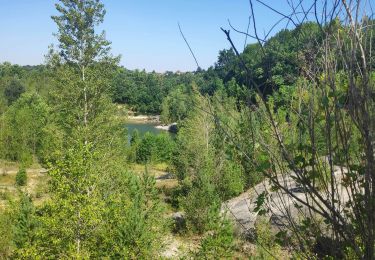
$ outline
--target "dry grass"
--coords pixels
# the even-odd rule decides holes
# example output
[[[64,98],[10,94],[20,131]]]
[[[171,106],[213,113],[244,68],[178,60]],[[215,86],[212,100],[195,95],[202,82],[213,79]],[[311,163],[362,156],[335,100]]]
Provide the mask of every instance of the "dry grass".
[[[10,199],[11,200],[17,199],[20,191],[24,192],[29,194],[33,200],[37,205],[41,203],[48,198],[47,190],[48,182],[48,175],[42,172],[46,171],[35,161],[30,167],[26,168],[27,178],[27,184],[22,187],[16,187],[15,181],[16,175],[20,167],[18,163],[1,160],[0,163],[0,207],[5,207]]]
[[[15,184],[15,174],[11,173],[2,173],[4,174],[0,174],[0,187],[6,187],[11,186]]]
[[[171,190],[177,187],[178,185],[178,181],[175,179],[166,179],[168,180],[157,181],[155,186],[157,187],[155,188],[158,188],[162,190]]]
[[[166,163],[148,164],[149,165],[138,164],[134,163],[129,166],[129,170],[134,172],[138,174],[143,174],[147,168],[148,173],[152,175],[156,178],[166,174],[168,169],[168,165]]]

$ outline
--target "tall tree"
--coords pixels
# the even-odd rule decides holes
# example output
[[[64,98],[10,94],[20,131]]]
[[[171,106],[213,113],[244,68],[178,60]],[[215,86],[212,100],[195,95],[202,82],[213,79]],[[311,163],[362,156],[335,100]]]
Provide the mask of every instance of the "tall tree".
[[[84,102],[83,124],[87,127],[89,109],[88,100],[89,96],[88,89],[86,82],[86,71],[88,67],[93,65],[97,62],[107,58],[110,50],[110,42],[106,40],[104,30],[99,34],[95,33],[95,28],[103,21],[105,13],[104,5],[98,0],[60,0],[60,4],[56,4],[56,9],[60,12],[60,16],[52,16],[58,27],[57,37],[59,41],[60,55],[69,65],[72,65],[79,70],[82,88],[83,88]]]
[[[104,39],[104,33],[99,35],[95,33],[95,27],[102,22],[105,13],[103,4],[96,0],[62,0],[55,6],[62,15],[52,17],[59,29],[58,35],[60,51],[59,56],[52,53],[50,63],[54,76],[51,97],[55,123],[64,137],[65,144],[55,158],[52,158],[49,173],[51,177],[51,200],[44,205],[38,217],[40,223],[31,247],[22,251],[21,255],[27,258],[96,258],[111,257],[121,258],[127,255],[136,255],[142,257],[151,252],[149,235],[158,236],[159,230],[150,219],[160,219],[159,212],[155,210],[144,213],[150,200],[143,200],[131,207],[131,193],[135,188],[140,193],[152,190],[152,182],[142,182],[139,178],[124,171],[125,158],[123,151],[127,140],[124,133],[124,128],[115,117],[115,108],[109,97],[109,79],[117,60],[110,57],[109,50],[109,42]],[[140,225],[146,230],[151,230],[147,234],[141,230],[129,239],[120,239],[116,234],[121,233],[120,228],[128,224],[128,230],[135,230],[135,226]],[[139,216],[132,215],[133,219],[122,218],[139,209]],[[143,243],[138,246],[133,246],[140,241]],[[152,250],[157,247],[152,245]],[[147,241],[147,245],[142,241]]]

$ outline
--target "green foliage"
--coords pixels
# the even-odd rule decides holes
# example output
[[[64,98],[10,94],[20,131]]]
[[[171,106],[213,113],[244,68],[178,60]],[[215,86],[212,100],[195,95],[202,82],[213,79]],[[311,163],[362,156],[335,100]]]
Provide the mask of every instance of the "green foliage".
[[[106,164],[103,160],[101,154],[92,150],[92,146],[81,146],[68,150],[65,157],[55,163],[49,172],[52,180],[51,195],[51,200],[43,206],[38,215],[38,227],[34,238],[30,246],[21,252],[24,257],[60,257],[65,256],[69,258],[86,257],[94,258],[103,257],[126,258],[147,258],[156,253],[161,245],[158,240],[163,231],[163,223],[160,215],[162,208],[158,202],[154,179],[146,174],[142,179],[133,174],[122,171],[120,165]]]
[[[258,183],[268,174],[289,173],[296,167],[301,170],[305,179],[295,181],[300,185],[307,185],[319,192],[327,191],[332,178],[329,166],[324,158],[331,154],[334,165],[346,165],[348,171],[342,179],[342,185],[346,188],[353,186],[363,187],[362,176],[370,172],[364,163],[364,132],[360,128],[362,111],[354,111],[361,116],[354,122],[355,113],[350,113],[353,100],[347,98],[355,84],[370,84],[365,95],[373,95],[374,77],[363,81],[359,78],[351,79],[343,70],[345,53],[332,55],[338,71],[330,75],[320,72],[312,77],[310,65],[314,60],[318,72],[323,68],[320,49],[326,33],[337,32],[344,43],[349,39],[340,21],[336,20],[322,28],[315,23],[304,23],[291,30],[287,29],[280,31],[263,44],[248,44],[238,58],[232,49],[219,51],[218,62],[206,71],[199,70],[195,73],[130,71],[118,65],[118,60],[110,55],[110,44],[105,38],[104,32],[97,34],[96,29],[103,21],[105,13],[104,5],[98,0],[60,0],[56,7],[59,14],[52,17],[58,28],[59,52],[50,52],[48,66],[20,66],[7,63],[0,64],[0,157],[20,162],[23,167],[31,164],[34,156],[50,168],[50,200],[35,210],[29,196],[22,195],[13,210],[0,213],[0,258],[7,258],[155,258],[160,248],[164,230],[163,209],[158,198],[154,179],[146,173],[142,178],[126,171],[126,162],[149,163],[168,162],[179,181],[174,202],[185,212],[188,231],[203,235],[196,258],[212,259],[233,257],[233,232],[231,223],[221,215],[221,202],[236,196],[249,187]],[[180,130],[175,141],[169,134],[140,136],[138,131],[133,132],[128,147],[122,124],[112,116],[117,112],[111,101],[123,103],[136,112],[160,114],[163,123],[178,122]],[[267,221],[260,220],[256,225],[258,249],[254,258],[269,259],[271,255],[284,258]],[[339,231],[344,233],[347,226],[360,248],[366,243],[357,214],[365,211],[363,202],[366,198],[361,194],[354,194],[352,203],[359,206],[355,209],[350,205],[343,206],[343,214],[352,222]],[[256,202],[256,210],[260,216],[265,213],[266,193],[261,193]],[[266,98],[266,103],[262,102],[259,95],[255,95],[249,82],[250,75]],[[17,186],[25,185],[27,181],[26,171],[22,168],[16,175]],[[306,218],[298,228],[307,234],[309,223]],[[369,31],[374,21],[366,20],[364,28]],[[370,55],[372,47],[365,47],[365,55]],[[248,66],[248,70],[243,69],[242,60]],[[285,150],[291,153],[286,160]],[[347,251],[354,255],[353,247]],[[369,59],[372,70],[374,61]],[[373,129],[367,129],[370,137]]]
[[[173,159],[173,163],[177,177],[181,180],[194,178],[197,174],[196,174],[204,165],[208,154],[212,151],[212,147],[210,144],[214,127],[212,118],[201,110],[202,106],[204,106],[204,98],[195,93],[192,98],[195,100],[199,100],[198,102],[194,101],[195,105],[191,112],[190,117],[186,118],[179,128],[176,143],[177,141],[177,147],[175,155]]]
[[[146,173],[140,178],[130,174],[123,175],[119,184],[123,186],[123,191],[112,195],[108,208],[107,222],[109,235],[106,240],[109,251],[107,255],[115,258],[146,259],[151,258],[156,255],[163,244],[161,240],[165,225],[162,215],[162,205],[159,203],[157,191],[155,188],[155,179]]]
[[[155,162],[153,163],[162,162],[168,162],[171,160],[173,153],[175,149],[175,142],[169,134],[165,133],[160,134],[156,135],[150,133],[146,133],[141,140],[136,142],[132,142],[131,147],[135,147],[136,151],[136,163],[148,163]]]
[[[50,75],[48,71],[46,66],[42,65],[30,66],[23,66],[15,65],[5,62],[0,65],[0,114],[4,113],[8,106],[15,102],[23,93],[28,92],[34,92],[38,94],[44,98],[49,91],[50,87]]]
[[[136,155],[137,153],[136,159],[138,163],[144,163],[151,162],[154,158],[152,157],[155,157],[155,152],[157,148],[156,145],[156,139],[154,135],[150,133],[146,133],[142,139],[142,140],[137,148]]]
[[[135,146],[139,144],[141,141],[141,139],[139,131],[136,129],[135,128],[131,134],[130,143],[131,146]]]
[[[232,228],[232,224],[226,219],[221,220],[216,222],[212,228],[204,237],[200,244],[199,250],[195,253],[195,257],[199,259],[229,259],[233,257],[234,245],[234,237]]]
[[[266,218],[260,218],[257,222],[255,226],[256,233],[256,237],[257,249],[255,254],[254,259],[273,259],[278,258],[283,259],[288,256],[284,253],[283,253],[280,246],[276,242],[276,235],[272,232],[270,224]]]
[[[0,140],[4,151],[2,151],[4,158],[17,161],[21,161],[25,166],[31,164],[32,160],[32,155],[42,153],[44,148],[42,144],[45,137],[47,137],[43,128],[47,126],[49,113],[49,109],[42,97],[34,93],[26,93],[11,105],[2,118],[2,122],[4,126]]]
[[[18,80],[14,79],[5,87],[4,91],[4,95],[8,103],[8,105],[10,105],[18,99],[21,95],[21,94],[25,92],[25,88],[24,85]]]
[[[207,232],[200,243],[199,251],[195,253],[195,258],[200,259],[229,259],[233,257],[234,245],[234,237],[232,223],[227,219],[219,216],[217,219],[211,221],[210,231]]]
[[[192,100],[187,92],[184,88],[184,85],[179,85],[170,92],[167,97],[164,98],[162,105],[161,121],[166,124],[174,122],[179,122],[187,117],[189,110],[193,105]]]
[[[104,238],[101,232],[101,216],[104,210],[104,203],[100,198],[100,194],[98,188],[93,188],[99,177],[96,173],[94,165],[98,158],[98,154],[90,152],[88,147],[80,146],[71,149],[66,153],[65,157],[56,162],[52,167],[50,171],[52,181],[51,194],[52,200],[44,206],[39,220],[41,225],[33,245],[39,256],[53,256],[57,257],[65,254],[70,257],[74,257],[94,255],[97,251],[96,244]]]
[[[218,243],[221,239],[225,240],[231,237],[224,227],[222,231],[218,227],[212,228],[218,221],[220,214],[221,202],[239,194],[244,190],[245,180],[242,165],[234,162],[237,155],[233,152],[233,147],[226,142],[226,138],[220,127],[216,128],[215,121],[213,116],[205,112],[210,110],[215,109],[215,113],[228,123],[232,123],[231,118],[227,116],[225,118],[225,113],[232,112],[237,113],[232,108],[232,103],[228,102],[226,107],[218,106],[224,102],[214,100],[214,108],[209,106],[210,100],[205,98],[193,91],[194,108],[185,120],[181,124],[176,141],[177,147],[173,161],[174,170],[180,182],[180,204],[185,212],[186,221],[188,230],[194,233],[202,234],[206,232],[214,232],[212,236],[208,236],[202,246],[202,251],[198,254],[216,254],[220,255],[225,249],[229,245],[225,243],[215,251],[214,244]]]
[[[141,141],[141,137],[138,130],[136,129],[134,129],[131,134],[130,141],[130,146],[128,147],[127,154],[127,160],[130,162],[136,162],[137,158],[137,150]]]
[[[192,186],[187,195],[182,202],[185,213],[186,214],[187,226],[190,231],[201,234],[204,232],[210,229],[211,220],[212,222],[220,212],[220,208],[221,202],[219,196],[215,190],[215,186],[210,182],[210,174],[209,169],[202,169],[199,174],[199,179],[194,180]]]
[[[16,183],[16,185],[21,186],[25,186],[27,183],[27,174],[25,168],[20,168],[16,175],[15,181]]]
[[[65,0],[60,0],[60,3],[56,4],[56,8],[60,15],[56,16],[52,16],[53,21],[57,24],[58,29],[58,33],[57,35],[61,52],[61,56],[69,63],[78,65],[79,69],[83,69],[87,66],[93,63],[98,59],[104,58],[108,55],[110,43],[105,38],[104,31],[100,34],[95,34],[95,27],[103,22],[105,13],[104,5],[100,1],[92,0],[79,1]]]
[[[20,192],[18,201],[10,201],[10,204],[8,208],[0,213],[0,232],[1,236],[0,243],[0,254],[2,258],[7,259],[11,258],[17,259],[21,258],[22,251],[29,247],[34,237],[34,232],[37,224],[34,206],[29,195]]]
[[[59,29],[58,36],[61,57],[51,51],[48,65],[53,73],[51,81],[53,86],[48,96],[48,102],[51,108],[48,112],[53,115],[48,124],[39,122],[43,127],[42,133],[49,136],[42,138],[39,145],[44,148],[42,155],[47,157],[50,179],[49,199],[40,207],[36,215],[37,224],[32,240],[28,242],[17,251],[17,257],[29,259],[40,258],[71,258],[75,259],[102,258],[149,258],[156,255],[161,244],[159,236],[162,232],[161,209],[154,188],[155,183],[154,179],[146,175],[142,178],[124,171],[124,155],[126,143],[124,126],[115,117],[115,108],[109,97],[110,84],[117,61],[109,56],[109,42],[104,39],[104,34],[96,34],[95,29],[103,20],[105,11],[102,2],[94,0],[78,1],[61,0],[56,6],[60,15],[52,17]],[[34,229],[30,227],[24,230]]]
[[[14,234],[13,241],[18,250],[29,246],[32,241],[35,229],[37,224],[36,219],[34,206],[29,195],[21,193],[19,202],[17,202],[15,207],[13,229]]]
[[[13,238],[12,221],[12,214],[9,209],[5,209],[5,210],[0,211],[0,258],[3,259],[9,259],[14,249]]]
[[[197,107],[181,125],[177,138],[177,147],[175,156],[173,163],[175,168],[176,174],[180,180],[192,181],[199,176],[199,171],[209,164],[214,165],[211,169],[211,181],[214,185],[216,191],[222,200],[230,198],[242,192],[245,186],[245,181],[244,170],[240,163],[238,155],[233,148],[233,144],[227,141],[226,133],[221,128],[216,125],[215,116],[221,123],[235,126],[237,119],[227,115],[238,115],[238,113],[234,108],[233,100],[224,99],[220,100],[220,96],[215,94],[214,99],[214,108],[207,105],[209,101],[198,95],[195,99],[195,103]],[[215,115],[212,116],[204,111],[215,109]],[[222,104],[226,104],[224,108]]]
[[[179,92],[177,89],[185,88],[195,82],[201,81],[201,76],[190,72],[180,73],[167,72],[162,74],[154,72],[148,73],[139,70],[131,71],[122,68],[118,68],[112,81],[112,97],[115,102],[126,104],[133,110],[141,113],[154,114],[158,114],[166,110],[166,106],[169,105],[165,98],[170,95],[175,96],[179,96],[181,93],[172,94],[172,92]],[[181,104],[178,109],[181,116],[184,112],[184,108]],[[176,115],[170,114],[171,117]]]
[[[244,191],[244,187],[245,181],[243,170],[241,166],[237,163],[229,160],[224,161],[224,166],[221,172],[218,176],[217,186],[217,190],[221,198],[225,200],[233,197],[239,194]]]

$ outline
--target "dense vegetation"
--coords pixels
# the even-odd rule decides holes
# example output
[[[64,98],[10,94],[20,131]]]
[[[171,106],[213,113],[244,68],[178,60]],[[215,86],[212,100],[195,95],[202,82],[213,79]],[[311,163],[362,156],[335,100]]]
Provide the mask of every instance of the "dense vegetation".
[[[375,242],[375,165],[374,161],[375,127],[375,58],[374,21],[367,18],[352,24],[335,18],[326,23],[304,22],[291,29],[284,29],[262,43],[248,44],[241,54],[234,48],[220,51],[216,63],[205,71],[160,73],[128,70],[119,65],[119,58],[111,55],[109,42],[95,29],[103,22],[105,11],[102,2],[91,0],[80,1],[62,0],[56,6],[59,15],[52,17],[57,26],[58,50],[50,49],[45,66],[20,66],[7,63],[0,64],[0,158],[4,169],[6,162],[17,162],[16,195],[11,198],[3,192],[1,197],[6,202],[0,215],[0,256],[4,258],[78,258],[114,258],[147,259],[160,257],[165,237],[171,234],[189,239],[198,236],[200,240],[186,253],[186,257],[205,259],[231,258],[236,256],[262,258],[308,257],[357,258],[373,259]],[[262,182],[268,188],[257,197],[255,211],[262,218],[242,237],[236,235],[235,222],[222,204]],[[127,133],[117,107],[123,103],[127,109],[144,114],[158,114],[163,123],[177,122],[178,134]],[[39,203],[27,191],[27,171],[36,161],[47,169],[46,199]],[[174,187],[158,188],[149,170],[161,164],[178,181]],[[258,246],[254,252],[244,252],[239,241],[250,241]],[[183,221],[170,224],[169,212],[183,212]],[[280,230],[273,232],[269,219],[280,217]],[[292,189],[292,183],[307,198],[302,200]],[[133,171],[135,165],[146,166],[143,173]],[[275,205],[281,208],[282,216],[274,214]]]

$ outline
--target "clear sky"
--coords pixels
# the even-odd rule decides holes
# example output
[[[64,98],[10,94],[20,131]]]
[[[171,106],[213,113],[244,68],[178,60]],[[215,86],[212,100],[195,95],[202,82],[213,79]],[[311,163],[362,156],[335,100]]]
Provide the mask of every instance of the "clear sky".
[[[215,63],[219,50],[229,48],[229,44],[220,27],[229,28],[227,18],[237,28],[246,31],[250,9],[248,0],[103,0],[107,13],[101,29],[105,29],[107,38],[112,42],[112,51],[114,55],[122,54],[121,64],[130,69],[145,69],[149,71],[155,70],[161,72],[168,70],[192,71],[196,69],[195,63],[178,29],[177,22],[179,22],[202,68],[206,68]],[[0,62],[7,61],[22,65],[34,65],[43,63],[48,47],[51,43],[56,44],[56,40],[52,34],[57,31],[56,26],[49,16],[56,14],[54,4],[58,0],[0,0]],[[261,33],[281,17],[258,5],[256,11],[259,32]],[[280,11],[286,11],[285,1],[277,0],[265,1]],[[239,49],[243,50],[244,36],[232,32],[233,38]]]

